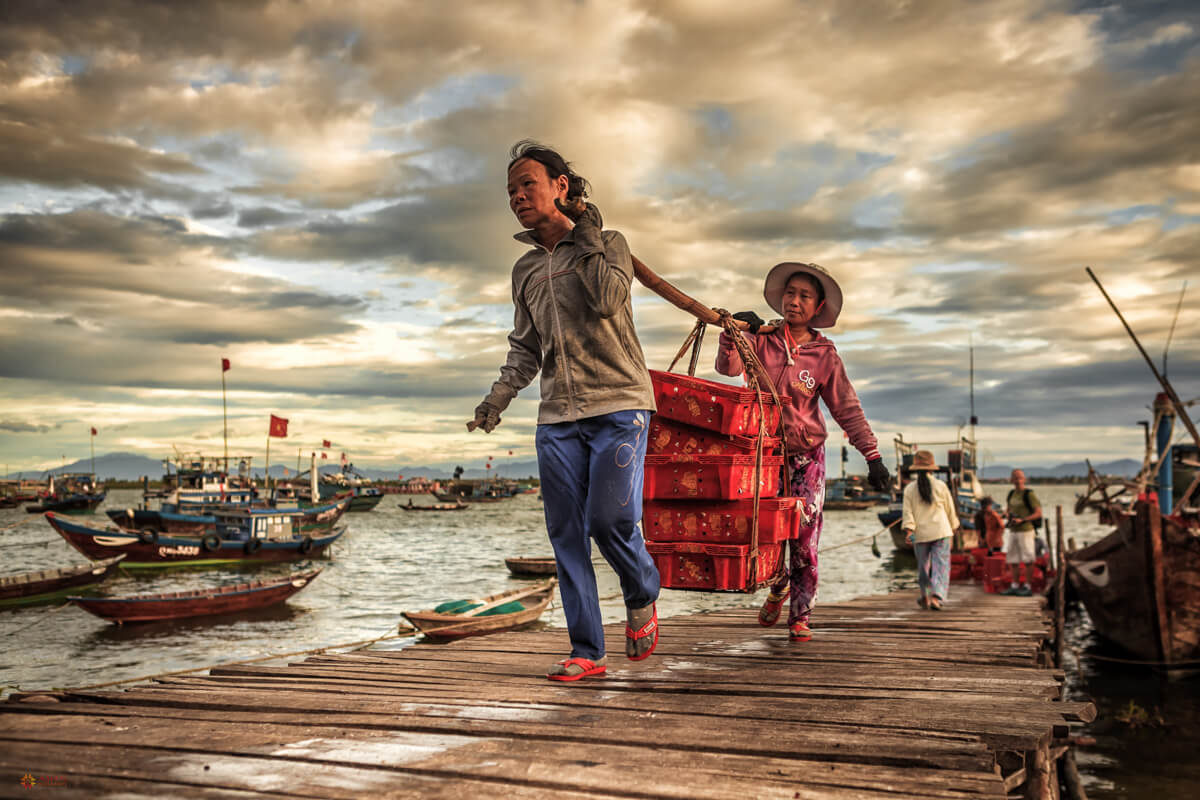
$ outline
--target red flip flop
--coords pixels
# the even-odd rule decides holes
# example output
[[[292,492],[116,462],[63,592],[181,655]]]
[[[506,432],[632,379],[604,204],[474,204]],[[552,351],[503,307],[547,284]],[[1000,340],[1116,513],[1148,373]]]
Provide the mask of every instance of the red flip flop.
[[[574,657],[556,663],[568,670],[573,666],[579,667],[582,671],[576,674],[567,673],[555,674],[548,674],[547,679],[558,681],[575,681],[587,677],[601,675],[606,672],[606,664],[598,665],[592,661],[581,657]]]
[[[635,632],[627,621],[625,636],[628,642],[635,642],[648,636],[653,636],[651,647],[646,652],[636,656],[626,656],[633,661],[644,660],[654,652],[658,642],[658,624],[656,604],[654,604],[652,617]]]

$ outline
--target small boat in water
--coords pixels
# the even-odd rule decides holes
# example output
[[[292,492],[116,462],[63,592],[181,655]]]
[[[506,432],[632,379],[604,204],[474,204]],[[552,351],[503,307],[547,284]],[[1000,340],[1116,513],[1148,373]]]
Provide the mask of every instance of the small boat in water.
[[[89,514],[105,500],[107,493],[92,473],[62,473],[50,477],[48,490],[38,495],[38,504],[25,507],[28,513],[54,512],[72,514]]]
[[[27,572],[0,578],[0,607],[15,607],[52,602],[62,598],[70,592],[77,592],[97,586],[113,574],[126,555],[120,555],[85,565]]]
[[[216,512],[216,527],[201,534],[165,534],[150,530],[137,532],[121,529],[100,529],[78,524],[51,512],[45,515],[48,522],[64,539],[88,558],[106,558],[123,553],[127,556],[125,568],[154,568],[178,566],[200,566],[260,562],[285,562],[318,557],[345,532],[344,526],[317,537],[300,532],[303,510],[236,508]]]
[[[403,616],[429,640],[441,642],[518,629],[536,622],[551,602],[557,582],[555,578],[535,586],[491,595],[475,600],[452,601],[424,611],[403,612]]]
[[[406,503],[402,503],[398,506],[403,510],[408,511],[435,512],[452,511],[460,511],[469,508],[468,504],[460,502],[452,503],[440,503],[429,505],[420,505],[414,504],[410,498]]]
[[[528,558],[516,557],[504,559],[506,566],[513,575],[524,576],[556,576],[556,560],[552,557]]]
[[[277,579],[264,580],[214,588],[168,593],[119,597],[93,597],[71,596],[69,600],[90,613],[117,624],[160,621],[226,614],[267,607],[283,602],[309,584],[322,570],[318,569]]]

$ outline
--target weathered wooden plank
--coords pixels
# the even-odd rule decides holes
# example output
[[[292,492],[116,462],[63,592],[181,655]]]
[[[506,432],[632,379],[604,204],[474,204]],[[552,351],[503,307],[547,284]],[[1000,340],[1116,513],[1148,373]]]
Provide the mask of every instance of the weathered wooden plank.
[[[354,766],[380,766],[400,771],[476,773],[479,767],[462,768],[456,747],[469,749],[471,763],[489,762],[487,773],[494,777],[502,769],[523,771],[512,780],[528,779],[521,743],[496,737],[481,739],[417,736],[381,731],[357,731],[348,736],[313,727],[272,725],[246,726],[216,719],[181,731],[175,723],[164,720],[142,720],[135,727],[122,718],[90,718],[92,739],[103,736],[106,744],[147,752],[216,753],[311,760]],[[998,795],[1001,781],[992,773],[907,767],[903,769],[874,765],[823,764],[819,762],[733,755],[716,749],[704,754],[698,765],[696,756],[647,745],[595,745],[587,749],[586,787],[618,785],[628,776],[628,764],[640,760],[653,763],[657,774],[684,778],[671,792],[707,796],[703,785],[720,785],[722,794],[741,785],[752,796],[765,776],[769,783],[895,792],[910,796],[949,798]],[[79,743],[79,718],[30,717],[28,723],[40,723],[34,741],[70,745]],[[536,758],[554,769],[570,771],[580,761],[578,748],[559,742],[537,742]],[[410,761],[402,760],[416,750],[420,757]]]
[[[844,771],[848,785],[812,772],[811,765],[787,764],[761,771],[730,773],[693,759],[684,765],[659,758],[655,747],[593,747],[582,753],[576,747],[565,759],[556,757],[551,745],[508,740],[385,734],[381,740],[314,739],[284,744],[267,753],[231,752],[221,749],[193,750],[171,746],[138,745],[134,751],[122,745],[38,742],[14,743],[13,751],[0,756],[0,765],[11,765],[13,757],[28,762],[41,747],[42,757],[61,763],[82,760],[124,776],[151,779],[164,774],[175,782],[231,789],[271,790],[301,796],[344,798],[371,796],[418,797],[411,779],[422,777],[454,782],[471,780],[491,782],[494,792],[513,786],[560,792],[636,792],[636,796],[669,800],[742,800],[749,795],[770,800],[813,799],[825,797],[894,798],[897,793],[914,798],[945,797],[897,774],[893,780],[880,780],[878,789]],[[646,780],[638,782],[629,765],[641,762]],[[985,796],[1002,797],[998,778]],[[958,791],[957,797],[981,796]]]
[[[1040,720],[1032,705],[1024,718],[1011,718],[1012,703],[1003,716],[972,715],[923,703],[888,701],[858,702],[808,700],[787,706],[777,698],[768,702],[754,698],[708,695],[700,702],[685,695],[662,696],[649,690],[639,693],[638,706],[695,717],[721,718],[720,727],[724,731],[727,719],[770,721],[785,720],[873,726],[886,730],[891,727],[912,727],[895,721],[921,720],[922,729],[977,735],[994,747],[1017,750],[1033,749],[1048,743],[1052,735],[1066,735],[1068,729],[1059,715]],[[318,692],[277,692],[227,687],[219,695],[208,690],[145,688],[111,696],[107,702],[156,704],[232,710],[265,709],[279,711],[306,711],[310,713],[355,712],[377,712],[402,714],[408,704],[402,699],[389,696],[338,695],[335,699]],[[576,693],[606,691],[600,681],[582,682],[568,690]],[[627,728],[617,727],[613,732],[616,741],[629,734]],[[480,697],[480,705],[486,704],[489,698]],[[710,720],[709,727],[719,724]]]
[[[1053,702],[1046,696],[1038,706],[1038,695],[1029,692],[944,694],[936,690],[921,690],[813,688],[806,686],[768,685],[760,689],[750,689],[737,682],[666,681],[612,678],[592,680],[571,689],[577,693],[592,691],[627,691],[637,696],[647,692],[687,694],[689,705],[694,695],[756,697],[803,701],[811,705],[816,701],[842,700],[841,707],[855,707],[859,704],[904,701],[916,704],[937,703],[949,714],[967,713],[1010,714],[1015,697],[1020,698],[1031,713],[1040,713],[1073,722],[1092,722],[1095,718],[1095,706],[1089,702]],[[193,685],[197,683],[215,683],[228,688],[266,689],[391,695],[397,688],[397,681],[372,680],[362,676],[351,678],[330,670],[251,668],[211,677],[164,679],[160,685]],[[490,674],[486,690],[481,692],[476,685],[465,681],[453,682],[457,674],[449,670],[439,683],[431,680],[435,696],[444,696],[449,692],[467,689],[470,693],[490,697],[529,700],[543,696],[541,691],[509,693],[509,689],[527,689],[529,682],[523,678],[507,681],[503,675]],[[628,708],[644,708],[637,697],[630,696]],[[404,685],[406,695],[412,696],[415,686]],[[613,707],[611,699],[605,705]]]
[[[227,719],[247,725],[278,724],[325,727],[335,730],[397,730],[463,735],[521,737],[536,740],[571,741],[587,745],[599,739],[627,742],[632,724],[640,725],[647,719],[654,719],[655,744],[688,752],[707,752],[717,743],[723,753],[763,755],[763,725],[754,721],[725,719],[717,730],[685,716],[643,712],[635,718],[625,711],[607,715],[604,709],[578,709],[564,721],[562,708],[523,704],[410,703],[381,713],[334,713],[301,711],[239,710],[153,705],[97,705],[78,703],[29,704],[22,709],[35,716],[120,716],[185,720]],[[869,727],[779,722],[770,725],[774,756],[859,763],[990,771],[996,762],[993,755],[977,737],[908,729],[882,730]],[[20,735],[9,730],[7,724],[0,736],[20,739]],[[0,714],[0,724],[10,716]]]

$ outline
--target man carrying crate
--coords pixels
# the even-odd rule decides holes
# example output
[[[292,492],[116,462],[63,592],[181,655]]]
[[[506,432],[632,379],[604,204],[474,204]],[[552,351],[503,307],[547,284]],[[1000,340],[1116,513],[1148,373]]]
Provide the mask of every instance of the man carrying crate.
[[[513,237],[532,248],[517,260],[512,272],[514,322],[506,364],[467,428],[492,432],[510,401],[541,372],[541,395],[536,442],[547,529],[555,553],[560,591],[572,646],[570,656],[549,668],[548,679],[568,682],[606,672],[606,651],[596,580],[590,557],[592,538],[619,578],[627,610],[626,655],[636,661],[651,655],[658,641],[656,606],[661,581],[641,534],[643,468],[649,419],[655,408],[650,379],[633,323],[630,296],[633,268],[629,247],[620,232],[602,229],[601,214],[592,203],[581,203],[590,187],[557,152],[531,141],[521,141],[512,149],[507,184],[510,208],[525,230]]]

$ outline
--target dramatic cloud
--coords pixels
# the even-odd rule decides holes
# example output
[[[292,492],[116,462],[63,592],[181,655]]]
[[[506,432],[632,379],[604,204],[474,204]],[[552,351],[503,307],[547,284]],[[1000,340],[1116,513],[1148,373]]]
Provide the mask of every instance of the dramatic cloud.
[[[436,4],[413,2],[13,2],[0,9],[0,392],[0,440],[17,468],[34,468],[82,446],[77,432],[94,423],[105,432],[96,446],[166,456],[174,443],[211,447],[220,433],[220,358],[230,358],[228,409],[236,446],[257,451],[267,413],[292,415],[296,440],[336,438],[363,464],[462,462],[503,447],[530,457],[538,387],[526,389],[492,437],[468,436],[462,425],[503,364],[511,315],[509,267],[522,250],[503,192],[508,146],[528,136],[559,146],[589,180],[608,225],[625,233],[638,257],[704,304],[767,313],[760,281],[778,260],[818,261],[836,273],[847,299],[834,338],[880,438],[948,440],[969,415],[968,346],[973,341],[980,436],[995,460],[1035,464],[1141,455],[1140,419],[1157,385],[1083,267],[1092,266],[1158,363],[1170,336],[1169,374],[1186,400],[1200,394],[1200,157],[1195,143],[1200,91],[1200,13],[1190,4],[1000,0],[988,3],[747,0],[732,7],[693,0]],[[650,366],[665,368],[692,324],[685,314],[635,286],[635,316]],[[699,372],[712,378],[713,332]]]

